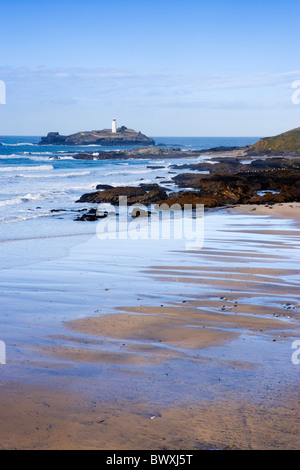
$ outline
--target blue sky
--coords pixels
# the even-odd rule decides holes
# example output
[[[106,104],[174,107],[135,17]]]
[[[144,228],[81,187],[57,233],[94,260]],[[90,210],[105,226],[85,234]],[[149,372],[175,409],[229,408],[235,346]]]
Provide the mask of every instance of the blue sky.
[[[1,0],[0,35],[0,79],[6,83],[6,105],[0,105],[0,134],[45,135],[49,130],[67,134],[81,130],[100,129],[110,126],[112,118],[117,118],[118,123],[153,136],[258,136],[272,135],[300,126],[300,106],[292,103],[292,83],[300,78],[299,50],[300,46],[299,18],[300,3],[295,1],[255,0],[250,2],[233,0],[223,1],[159,0],[144,1],[128,0],[59,0],[44,1],[26,0]]]

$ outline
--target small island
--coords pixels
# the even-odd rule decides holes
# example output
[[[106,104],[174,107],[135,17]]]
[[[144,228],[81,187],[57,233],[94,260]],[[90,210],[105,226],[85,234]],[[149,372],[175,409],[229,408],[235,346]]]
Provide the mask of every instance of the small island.
[[[49,132],[47,136],[42,138],[38,145],[65,145],[74,146],[97,145],[113,146],[126,145],[155,145],[155,141],[151,138],[141,133],[123,126],[117,128],[116,124],[116,120],[113,120],[112,125],[112,129],[95,130],[89,131],[78,132],[67,136],[61,135],[57,132]]]

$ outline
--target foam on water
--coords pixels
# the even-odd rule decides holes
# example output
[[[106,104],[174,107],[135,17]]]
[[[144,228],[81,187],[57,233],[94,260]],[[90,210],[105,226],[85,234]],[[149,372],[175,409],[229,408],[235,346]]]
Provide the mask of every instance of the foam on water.
[[[51,165],[43,165],[39,166],[6,166],[0,167],[0,172],[5,172],[24,171],[41,171],[39,170],[48,171],[52,170],[55,168]]]
[[[10,143],[0,142],[1,145],[4,146],[9,146],[7,147],[14,146],[32,146],[37,145],[31,142],[24,142]]]
[[[8,206],[18,204],[25,202],[41,200],[51,198],[53,198],[59,193],[55,192],[51,192],[53,193],[36,193],[32,194],[30,193],[20,196],[15,197],[7,200],[4,200],[0,201],[0,206]],[[65,193],[61,192],[59,194],[63,194]]]
[[[56,177],[62,178],[75,177],[88,175],[91,173],[88,171],[84,171],[82,172],[78,172],[62,173],[58,173],[47,175],[49,174],[36,174],[32,175],[28,174],[21,174],[15,175],[15,177],[32,178],[58,178]]]

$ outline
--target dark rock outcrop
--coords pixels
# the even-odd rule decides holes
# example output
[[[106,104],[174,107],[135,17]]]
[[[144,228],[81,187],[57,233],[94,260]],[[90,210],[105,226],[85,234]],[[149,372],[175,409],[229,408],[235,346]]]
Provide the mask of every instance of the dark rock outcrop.
[[[173,178],[179,187],[193,188],[198,189],[198,192],[190,191],[175,193],[171,193],[165,202],[170,203],[189,204],[203,204],[207,207],[215,207],[236,204],[249,204],[271,202],[285,202],[300,201],[300,172],[296,169],[265,169],[261,170],[251,171],[231,174],[213,174],[209,175],[189,174],[181,174]],[[268,192],[267,194],[259,195],[259,191]]]
[[[75,202],[80,203],[94,203],[98,204],[105,203],[109,203],[113,205],[118,205],[120,196],[127,196],[127,204],[130,205],[139,204],[148,205],[167,198],[167,195],[165,189],[156,184],[150,185],[142,185],[138,187],[116,187],[111,189],[107,189],[102,191],[98,191],[91,193],[84,194],[80,199]]]
[[[112,189],[113,187],[113,186],[106,184],[98,184],[96,187],[97,190]]]
[[[300,202],[300,158],[275,158],[254,159],[249,163],[243,163],[238,159],[234,158],[220,159],[219,163],[200,163],[186,166],[197,170],[205,168],[210,170],[209,174],[202,174],[198,172],[178,174],[171,179],[181,190],[171,192],[167,189],[157,184],[142,184],[138,187],[117,187],[83,195],[78,202],[102,203],[104,202],[119,205],[119,196],[127,196],[127,205],[141,204],[145,205],[165,203],[169,206],[176,204],[183,208],[185,204],[192,204],[194,208],[199,203],[208,208],[239,204],[267,204],[289,202]]]
[[[264,159],[260,158],[254,158],[248,163],[243,163],[243,158],[232,157],[222,157],[217,159],[217,162],[213,164],[208,162],[203,162],[192,164],[173,165],[169,168],[176,169],[188,169],[196,171],[207,171],[210,173],[216,173],[220,174],[225,173],[236,173],[268,169],[300,169],[300,158],[269,157]]]
[[[194,151],[184,152],[179,149],[165,149],[157,147],[150,147],[146,146],[148,147],[136,148],[127,150],[109,151],[99,151],[90,153],[82,152],[74,155],[73,158],[83,160],[96,160],[119,159],[140,159],[138,158],[146,159],[144,158],[155,159],[175,158],[192,157],[199,155]]]
[[[75,220],[78,221],[96,221],[102,218],[104,218],[108,216],[108,213],[106,212],[101,213],[101,214],[97,212],[97,209],[93,209],[95,208],[91,209],[86,213],[81,216],[76,218]]]

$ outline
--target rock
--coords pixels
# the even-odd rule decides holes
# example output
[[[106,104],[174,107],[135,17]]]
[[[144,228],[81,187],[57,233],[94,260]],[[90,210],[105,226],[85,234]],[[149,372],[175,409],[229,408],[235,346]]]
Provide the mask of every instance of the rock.
[[[93,208],[88,211],[88,213],[82,215],[82,216],[75,219],[73,220],[80,221],[95,221],[104,218],[108,216],[108,212],[106,212],[106,211],[100,214],[96,211],[98,210]]]
[[[207,175],[193,174],[180,174],[173,178],[179,187],[196,188],[199,192],[189,191],[175,193],[171,193],[165,202],[182,204],[184,203],[203,204],[207,207],[214,207],[231,204],[258,204],[268,202],[281,202],[300,201],[300,174],[298,170],[294,169],[284,169],[282,170],[272,169],[253,170],[249,169],[247,172],[233,173],[224,173]],[[269,193],[259,196],[256,191],[270,191]]]
[[[97,189],[106,187],[101,191],[85,194],[76,202],[107,203],[114,205],[119,205],[119,196],[127,196],[127,205],[140,204],[146,205],[164,203],[170,205],[177,204],[183,208],[185,204],[192,204],[193,208],[198,204],[202,204],[207,208],[226,206],[233,206],[239,204],[268,204],[290,202],[300,202],[300,158],[271,157],[265,158],[253,158],[247,163],[243,163],[245,156],[238,157],[218,157],[218,162],[213,164],[206,161],[198,164],[189,164],[173,167],[180,168],[192,168],[193,172],[176,174],[171,180],[181,189],[170,193],[170,189],[156,184],[141,184],[137,187],[108,187],[98,184]],[[136,149],[140,155],[146,155],[151,149]],[[159,152],[170,152],[165,149],[155,149]],[[206,174],[197,172],[197,170],[202,171],[206,168]],[[165,179],[164,184],[170,184]]]
[[[134,207],[134,208],[130,215],[134,218],[141,217],[150,217],[151,215],[151,211],[146,211],[137,207]]]
[[[49,132],[47,136],[48,137],[42,137],[41,142],[40,140],[39,145],[47,144],[60,145],[65,145],[65,143],[66,137],[59,134],[59,132]]]
[[[167,188],[165,188],[161,186],[156,183],[141,183],[140,182],[139,187],[143,188],[143,190],[147,191],[158,190],[167,191]]]
[[[111,189],[113,188],[113,186],[106,184],[100,184],[96,186],[97,191],[98,190]]]
[[[143,159],[148,158],[153,160],[158,159],[176,158],[189,157],[194,157],[200,154],[198,153],[200,152],[190,151],[183,152],[179,149],[167,149],[156,147],[150,147],[146,146],[148,147],[136,148],[128,150],[108,151],[97,151],[98,155],[94,155],[95,152],[90,153],[82,152],[77,154],[72,157],[76,159],[91,160],[121,159],[137,159],[141,158]]]
[[[155,166],[149,165],[145,168],[154,169],[163,169],[166,167],[164,166]]]
[[[77,202],[80,203],[86,202],[99,204],[102,203],[109,203],[113,205],[119,205],[119,196],[126,196],[128,205],[138,204],[142,204],[146,205],[150,204],[155,203],[159,200],[167,199],[166,191],[158,185],[153,184],[151,185],[142,185],[138,187],[117,187],[101,191],[96,191],[96,192],[84,194]]]

